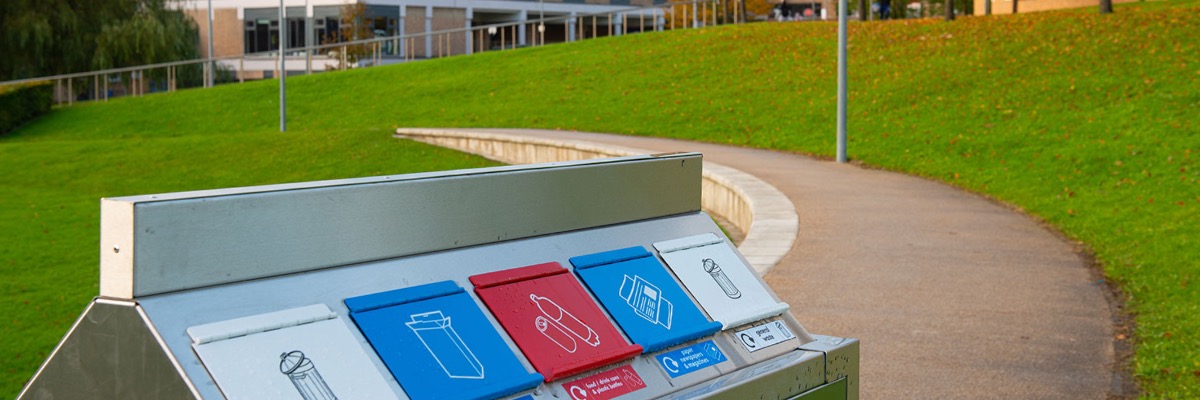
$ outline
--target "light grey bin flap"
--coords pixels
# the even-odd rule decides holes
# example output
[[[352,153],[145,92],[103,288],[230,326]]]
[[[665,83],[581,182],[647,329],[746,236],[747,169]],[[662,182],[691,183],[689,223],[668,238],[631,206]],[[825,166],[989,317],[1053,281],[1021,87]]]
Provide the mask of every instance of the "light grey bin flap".
[[[195,351],[223,394],[230,399],[294,399],[301,400],[398,399],[396,393],[387,383],[343,321],[324,304],[308,306],[196,326],[187,329]]]
[[[666,263],[713,319],[722,323],[723,330],[784,313],[789,308],[786,303],[778,302],[767,290],[759,279],[735,252],[734,248],[723,239],[710,232],[699,235],[655,243],[654,247],[658,250]]]

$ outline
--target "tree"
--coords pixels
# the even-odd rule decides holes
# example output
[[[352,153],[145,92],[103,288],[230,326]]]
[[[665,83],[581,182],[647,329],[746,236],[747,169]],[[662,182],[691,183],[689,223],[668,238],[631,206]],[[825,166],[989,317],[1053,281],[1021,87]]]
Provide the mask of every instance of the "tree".
[[[198,30],[193,22],[179,11],[166,9],[166,0],[0,0],[0,25],[5,27],[5,35],[0,40],[0,54],[4,54],[4,60],[0,62],[0,79],[19,79],[149,63],[193,59],[198,55],[196,48]]]
[[[946,0],[945,11],[945,21],[953,21],[955,17],[954,12],[954,4],[953,0]]]
[[[1113,12],[1113,6],[1111,0],[1100,0],[1100,10],[1099,10],[1101,14],[1108,14]]]
[[[333,32],[325,39],[325,43],[333,43],[362,40],[374,37],[372,21],[365,4],[361,3],[349,3],[342,6],[340,23],[338,31]],[[338,69],[347,69],[361,59],[368,58],[372,53],[373,49],[371,44],[357,44],[344,46],[345,55],[343,59],[339,53],[338,64]]]

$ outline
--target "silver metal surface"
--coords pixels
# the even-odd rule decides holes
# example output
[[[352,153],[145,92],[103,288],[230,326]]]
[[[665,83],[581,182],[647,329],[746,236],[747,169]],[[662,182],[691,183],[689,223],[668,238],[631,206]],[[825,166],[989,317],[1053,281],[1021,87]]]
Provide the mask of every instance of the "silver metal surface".
[[[859,340],[851,338],[843,338],[824,335],[813,335],[814,341],[805,344],[800,347],[806,350],[823,352],[826,356],[826,381],[832,382],[845,377],[847,384],[847,399],[859,399]]]
[[[190,399],[198,397],[156,335],[135,304],[131,302],[96,299],[88,307],[17,398],[20,399]]]
[[[655,157],[649,156],[393,177],[383,177],[314,183],[107,199],[103,200],[101,236],[101,296],[130,298],[370,261],[699,211],[701,156],[693,153]]]
[[[811,389],[825,384],[824,376],[825,372],[824,359],[821,353],[801,350],[794,350],[786,354],[733,372],[695,386],[683,389],[664,398],[671,399],[693,399],[697,398],[738,400],[749,399],[778,400],[791,398]]]
[[[812,389],[802,394],[792,398],[792,400],[844,400],[848,399],[847,386],[847,380],[843,378]]]

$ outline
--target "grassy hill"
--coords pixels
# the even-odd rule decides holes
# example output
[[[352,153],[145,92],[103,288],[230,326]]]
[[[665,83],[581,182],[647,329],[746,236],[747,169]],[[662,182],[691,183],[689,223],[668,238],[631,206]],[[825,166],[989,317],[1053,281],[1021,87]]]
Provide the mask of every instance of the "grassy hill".
[[[289,133],[277,133],[277,83],[260,82],[61,109],[0,140],[0,228],[8,238],[0,244],[0,313],[9,318],[0,347],[1,395],[15,394],[96,291],[97,198],[106,196],[383,174],[484,164],[481,160],[388,138],[391,128],[401,126],[537,127],[676,137],[829,156],[835,148],[835,23],[773,23],[633,36],[289,79]],[[1116,338],[1135,342],[1134,370],[1150,398],[1200,398],[1200,163],[1200,49],[1196,41],[1200,7],[1194,0],[1119,7],[1115,15],[1100,16],[1091,10],[941,20],[851,24],[850,155],[857,162],[938,179],[1009,202],[1048,222],[1092,250],[1107,276],[1127,293],[1129,309],[1137,315],[1135,330]]]

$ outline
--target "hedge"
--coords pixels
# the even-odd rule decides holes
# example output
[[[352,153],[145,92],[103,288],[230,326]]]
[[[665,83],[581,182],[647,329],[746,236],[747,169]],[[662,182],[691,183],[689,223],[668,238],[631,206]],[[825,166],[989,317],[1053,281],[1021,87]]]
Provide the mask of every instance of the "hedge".
[[[52,103],[52,85],[48,82],[38,82],[4,87],[0,87],[0,135],[9,132],[49,110]]]

